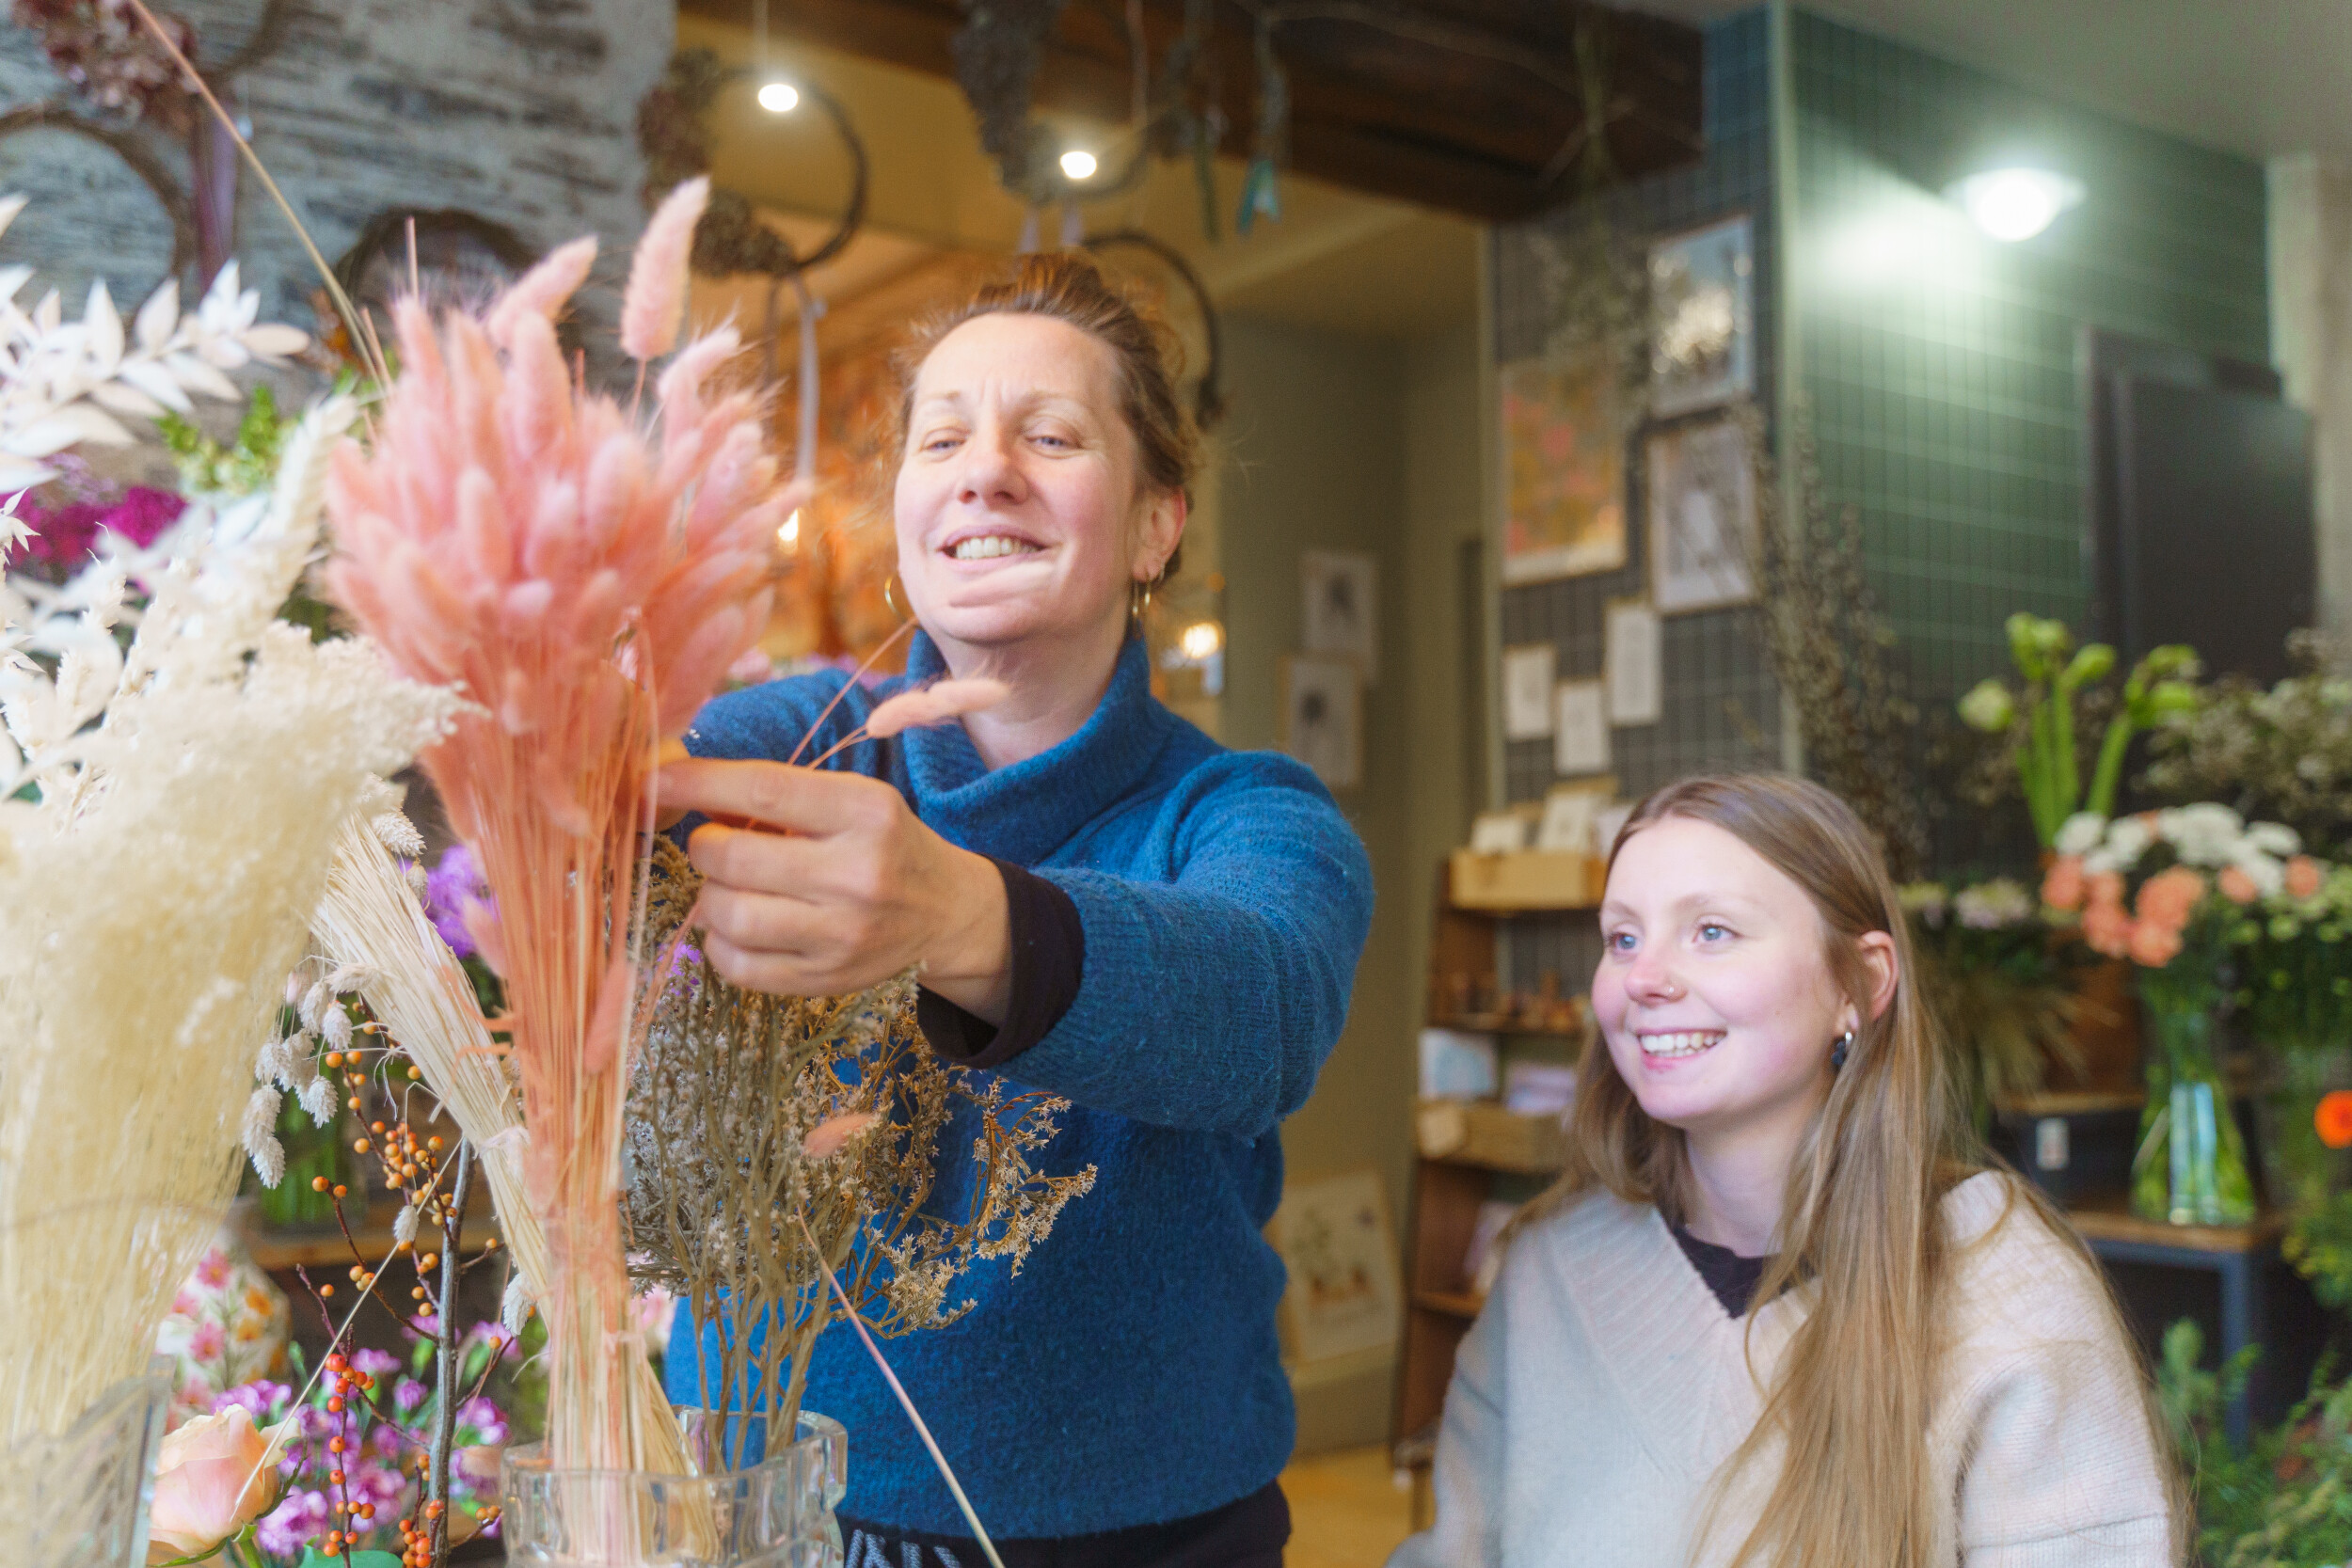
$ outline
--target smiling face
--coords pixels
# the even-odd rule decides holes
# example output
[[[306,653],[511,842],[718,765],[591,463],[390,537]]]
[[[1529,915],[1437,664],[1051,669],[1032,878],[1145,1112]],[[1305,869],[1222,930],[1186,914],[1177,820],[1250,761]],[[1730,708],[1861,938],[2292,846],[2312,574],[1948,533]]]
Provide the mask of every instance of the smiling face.
[[[1728,831],[1693,818],[1667,816],[1642,828],[1624,842],[1611,869],[1600,917],[1605,950],[1591,987],[1593,1005],[1613,1063],[1647,1115],[1702,1139],[1775,1129],[1792,1138],[1828,1093],[1832,1040],[1856,1022],[1857,1009],[1839,992],[1827,963],[1824,922],[1805,891]]]
[[[900,574],[913,612],[959,669],[961,650],[1000,651],[1032,640],[1090,641],[1122,636],[1132,583],[1156,578],[1181,535],[1185,512],[1182,496],[1154,495],[1139,488],[1136,444],[1122,414],[1118,362],[1111,347],[1077,327],[1046,316],[1000,312],[979,315],[950,331],[930,352],[916,375],[895,499]]]

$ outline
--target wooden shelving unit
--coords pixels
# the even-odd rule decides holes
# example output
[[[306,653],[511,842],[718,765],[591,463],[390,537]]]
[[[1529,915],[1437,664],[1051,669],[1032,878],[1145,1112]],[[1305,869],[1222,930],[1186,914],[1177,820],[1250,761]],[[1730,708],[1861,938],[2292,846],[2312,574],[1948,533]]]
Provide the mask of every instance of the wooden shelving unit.
[[[1504,1184],[1534,1187],[1559,1169],[1564,1138],[1556,1117],[1515,1115],[1491,1102],[1431,1101],[1416,1109],[1417,1148],[1406,1245],[1406,1306],[1392,1421],[1392,1454],[1397,1466],[1412,1475],[1415,1528],[1430,1522],[1429,1472],[1435,1434],[1458,1347],[1484,1303],[1463,1270],[1482,1206]],[[1439,901],[1431,946],[1430,1025],[1559,1042],[1583,1040],[1582,1012],[1563,999],[1538,1000],[1511,1010],[1499,994],[1497,951],[1502,922],[1520,914],[1591,909],[1591,886],[1551,867],[1552,880],[1517,879],[1507,901],[1492,895],[1501,879],[1487,879],[1485,908],[1466,908],[1453,896],[1460,857],[1439,870]],[[1475,976],[1469,999],[1451,976]],[[1574,894],[1545,897],[1544,885]]]

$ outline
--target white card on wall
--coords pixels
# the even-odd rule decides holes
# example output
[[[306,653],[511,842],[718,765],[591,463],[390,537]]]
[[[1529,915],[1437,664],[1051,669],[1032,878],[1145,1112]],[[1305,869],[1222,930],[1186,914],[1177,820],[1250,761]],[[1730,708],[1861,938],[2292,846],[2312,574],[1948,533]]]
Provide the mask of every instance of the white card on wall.
[[[1611,766],[1610,736],[1603,684],[1597,681],[1561,683],[1556,689],[1556,713],[1554,737],[1554,772],[1565,776],[1605,772]]]
[[[1660,620],[1656,610],[1646,601],[1625,601],[1610,605],[1606,614],[1605,672],[1608,722],[1625,726],[1657,723],[1662,716],[1662,653]]]
[[[1556,665],[1556,647],[1551,643],[1507,648],[1502,655],[1502,720],[1507,741],[1538,738],[1553,734],[1552,702]]]

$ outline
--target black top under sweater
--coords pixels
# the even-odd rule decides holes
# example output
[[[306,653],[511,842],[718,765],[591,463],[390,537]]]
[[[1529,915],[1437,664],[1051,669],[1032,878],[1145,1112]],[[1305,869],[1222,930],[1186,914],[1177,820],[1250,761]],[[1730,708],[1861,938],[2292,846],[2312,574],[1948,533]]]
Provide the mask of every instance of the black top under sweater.
[[[1222,1508],[1168,1523],[1066,1538],[993,1541],[1005,1568],[1280,1568],[1292,1526],[1287,1502],[1278,1481]],[[890,1529],[842,1517],[839,1522],[847,1546],[844,1568],[984,1568],[987,1559],[975,1540]]]
[[[1669,1227],[1689,1260],[1731,1318],[1738,1319],[1748,1311],[1771,1258],[1746,1258],[1727,1248],[1698,1239],[1678,1224]]]

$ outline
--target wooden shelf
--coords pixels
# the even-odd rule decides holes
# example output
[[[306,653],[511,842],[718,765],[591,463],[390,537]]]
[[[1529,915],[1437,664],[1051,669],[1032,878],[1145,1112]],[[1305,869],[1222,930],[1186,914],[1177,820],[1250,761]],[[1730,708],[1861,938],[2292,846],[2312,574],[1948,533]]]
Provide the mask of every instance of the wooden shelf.
[[[1438,1313],[1473,1321],[1483,1309],[1486,1298],[1477,1292],[1466,1291],[1421,1291],[1414,1293],[1413,1302],[1416,1307]]]
[[[1497,915],[1582,911],[1597,907],[1600,879],[1597,860],[1572,852],[1532,849],[1489,853],[1463,849],[1451,855],[1447,899],[1451,908],[1464,912]]]
[[[1451,1016],[1433,1016],[1427,1021],[1430,1027],[1468,1032],[1559,1038],[1581,1041],[1586,1034],[1581,1027],[1557,1028],[1518,1022],[1511,1014],[1465,1014]]]
[[[2070,1220],[2086,1241],[2125,1243],[2217,1254],[2252,1253],[2267,1246],[2284,1233],[2286,1217],[2274,1212],[2260,1212],[2251,1224],[2241,1226],[2186,1226],[2149,1220],[2132,1211],[2124,1194],[2101,1194],[2078,1199],[2065,1210]]]
[[[2074,1116],[2140,1110],[2146,1101],[2143,1088],[2107,1090],[2058,1091],[1995,1098],[1994,1107],[2002,1115],[2025,1118]]]
[[[246,1225],[242,1236],[256,1263],[265,1272],[347,1266],[352,1262],[352,1242],[373,1267],[392,1254],[396,1246],[391,1225],[399,1208],[394,1203],[371,1206],[363,1221],[353,1224],[350,1241],[331,1224],[325,1228],[280,1229],[263,1226],[256,1218]],[[479,1253],[499,1234],[485,1201],[478,1212],[469,1214],[463,1234],[464,1252],[469,1255]]]

